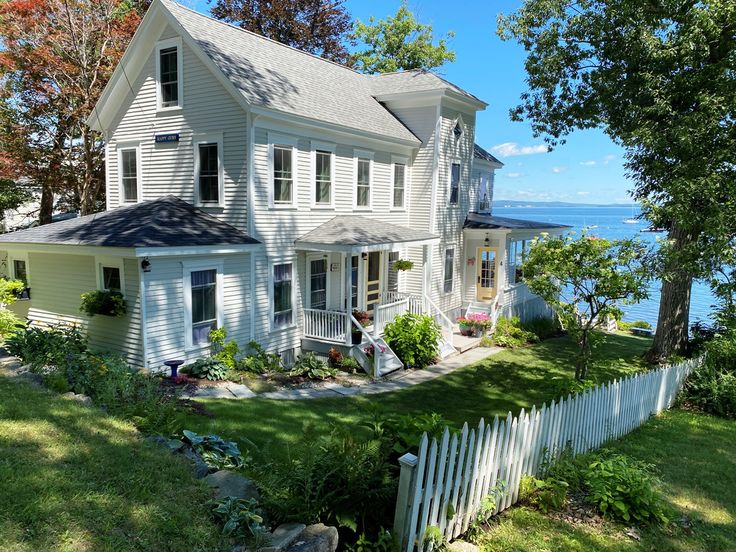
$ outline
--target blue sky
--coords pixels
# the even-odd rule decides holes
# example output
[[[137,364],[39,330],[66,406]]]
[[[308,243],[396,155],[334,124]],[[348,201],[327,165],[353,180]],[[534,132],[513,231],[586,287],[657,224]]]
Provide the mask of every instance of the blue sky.
[[[516,43],[500,41],[495,32],[498,12],[508,13],[520,6],[520,0],[477,0],[448,2],[444,0],[409,0],[409,7],[423,23],[432,23],[437,36],[451,30],[456,33],[450,44],[456,53],[457,61],[438,70],[444,77],[487,102],[490,106],[477,117],[476,142],[491,151],[506,164],[497,174],[495,197],[501,199],[559,201],[586,203],[631,203],[628,191],[632,186],[624,175],[622,150],[600,131],[579,131],[570,136],[566,144],[547,154],[541,138],[534,139],[529,123],[511,123],[508,114],[509,109],[517,104],[520,94],[525,90],[524,52]],[[353,17],[366,21],[371,15],[382,18],[395,13],[399,5],[398,0],[346,0],[346,5]],[[209,4],[204,0],[178,0],[204,13],[209,13]]]

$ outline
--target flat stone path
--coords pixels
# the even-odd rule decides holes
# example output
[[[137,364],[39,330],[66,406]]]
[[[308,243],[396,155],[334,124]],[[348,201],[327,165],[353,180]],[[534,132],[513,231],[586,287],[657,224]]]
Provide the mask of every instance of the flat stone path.
[[[315,388],[292,389],[256,394],[244,385],[234,383],[219,387],[203,388],[198,389],[191,397],[196,398],[211,398],[238,399],[259,398],[277,400],[303,400],[343,396],[368,395],[383,393],[408,388],[437,378],[501,352],[503,349],[499,347],[484,348],[478,347],[457,355],[452,356],[426,369],[396,372],[379,381],[369,381],[365,383],[348,387],[333,383],[328,383],[321,387]]]

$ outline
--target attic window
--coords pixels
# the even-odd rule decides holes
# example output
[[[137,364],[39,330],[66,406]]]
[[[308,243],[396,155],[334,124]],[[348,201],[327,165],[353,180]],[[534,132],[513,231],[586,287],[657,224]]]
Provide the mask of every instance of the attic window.
[[[453,129],[453,134],[456,140],[459,140],[463,133],[463,131],[459,121],[458,121]]]
[[[156,70],[157,92],[157,110],[180,109],[183,104],[182,91],[182,47],[180,38],[174,38],[159,42],[156,46]]]

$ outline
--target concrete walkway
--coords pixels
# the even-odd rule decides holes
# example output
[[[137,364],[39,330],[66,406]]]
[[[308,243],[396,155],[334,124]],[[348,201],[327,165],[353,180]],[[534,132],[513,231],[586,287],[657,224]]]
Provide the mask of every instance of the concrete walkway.
[[[500,347],[482,348],[478,347],[448,358],[435,365],[422,370],[402,371],[396,372],[379,381],[366,381],[365,383],[349,387],[343,386],[336,383],[330,383],[318,388],[291,389],[257,394],[252,391],[245,385],[232,383],[224,386],[198,389],[191,397],[196,398],[246,399],[251,398],[258,398],[280,400],[301,400],[342,396],[371,395],[404,389],[448,374],[459,368],[465,367],[502,351]]]

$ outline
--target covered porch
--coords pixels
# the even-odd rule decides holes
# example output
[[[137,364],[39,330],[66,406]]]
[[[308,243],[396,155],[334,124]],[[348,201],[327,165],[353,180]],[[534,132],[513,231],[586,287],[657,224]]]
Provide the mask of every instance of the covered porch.
[[[296,251],[304,255],[303,318],[303,338],[317,342],[344,347],[368,370],[378,377],[403,366],[383,340],[383,333],[387,324],[397,316],[407,312],[420,313],[432,312],[433,308],[425,292],[428,253],[427,248],[439,242],[439,237],[429,233],[360,216],[338,216],[298,239],[295,244]],[[356,310],[366,312],[372,322],[362,327],[352,313]],[[399,259],[412,261],[412,270],[403,273],[395,268],[395,264]],[[373,360],[366,357],[365,350],[371,346],[375,352]],[[359,340],[353,338],[353,330],[361,332]]]

